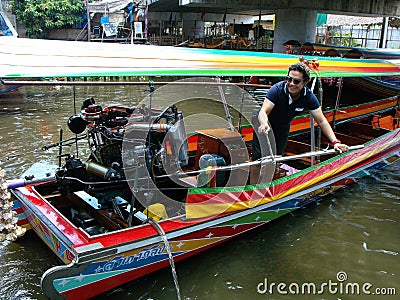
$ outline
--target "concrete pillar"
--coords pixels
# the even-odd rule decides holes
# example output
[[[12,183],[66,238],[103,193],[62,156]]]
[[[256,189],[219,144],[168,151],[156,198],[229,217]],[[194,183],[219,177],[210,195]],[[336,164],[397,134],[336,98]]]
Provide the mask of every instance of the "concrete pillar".
[[[316,30],[317,11],[313,10],[297,8],[289,9],[277,10],[275,14],[275,25],[274,34],[273,53],[285,53],[285,47],[283,43],[289,40],[297,40],[302,44],[306,42],[315,42]]]

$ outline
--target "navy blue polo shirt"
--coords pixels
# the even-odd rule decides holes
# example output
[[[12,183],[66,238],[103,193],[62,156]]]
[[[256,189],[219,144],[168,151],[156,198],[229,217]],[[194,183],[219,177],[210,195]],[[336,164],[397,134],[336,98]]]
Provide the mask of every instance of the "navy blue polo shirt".
[[[274,132],[274,133],[279,132],[289,131],[291,121],[298,115],[307,111],[314,110],[320,107],[319,101],[309,88],[305,86],[296,100],[289,104],[289,93],[286,86],[286,81],[281,81],[272,86],[266,94],[266,98],[273,102],[275,106],[274,107],[268,116],[269,121]]]

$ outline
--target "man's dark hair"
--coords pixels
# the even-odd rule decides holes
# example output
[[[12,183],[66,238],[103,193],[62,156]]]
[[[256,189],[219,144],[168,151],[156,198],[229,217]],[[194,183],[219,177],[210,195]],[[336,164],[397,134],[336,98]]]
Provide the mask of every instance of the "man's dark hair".
[[[310,79],[310,72],[308,67],[306,64],[299,62],[300,63],[295,63],[289,66],[288,73],[288,75],[290,71],[297,71],[302,73],[303,75],[303,79],[305,83],[308,83]]]

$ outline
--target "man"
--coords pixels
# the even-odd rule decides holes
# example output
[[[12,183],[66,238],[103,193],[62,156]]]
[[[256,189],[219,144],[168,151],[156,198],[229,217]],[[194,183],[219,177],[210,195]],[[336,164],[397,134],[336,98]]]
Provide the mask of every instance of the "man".
[[[322,131],[337,151],[341,153],[348,150],[348,146],[337,139],[329,123],[323,114],[317,98],[306,85],[310,80],[310,73],[308,67],[302,63],[295,63],[289,67],[288,75],[285,81],[279,82],[272,86],[268,92],[261,108],[258,114],[258,123],[255,128],[261,136],[267,134],[272,129],[275,138],[277,155],[282,155],[286,147],[290,128],[290,124],[294,117],[308,109]],[[261,157],[260,145],[256,134],[254,134],[253,143],[253,151],[252,158],[255,160]],[[261,142],[270,142],[265,140]]]

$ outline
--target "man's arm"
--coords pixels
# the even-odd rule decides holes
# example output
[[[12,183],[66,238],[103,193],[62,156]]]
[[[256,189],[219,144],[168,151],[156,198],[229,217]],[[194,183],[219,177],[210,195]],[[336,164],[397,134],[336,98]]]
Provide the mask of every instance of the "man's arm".
[[[349,147],[345,144],[343,144],[337,139],[335,134],[332,128],[327,120],[323,114],[320,106],[319,108],[311,111],[310,112],[313,117],[318,124],[324,134],[328,139],[334,146],[334,149],[340,152],[341,153],[347,151]]]
[[[272,110],[275,104],[268,99],[266,98],[264,101],[258,116],[258,118],[260,125],[258,129],[259,134],[266,133],[270,130],[270,127],[268,121],[268,116],[269,114]]]

